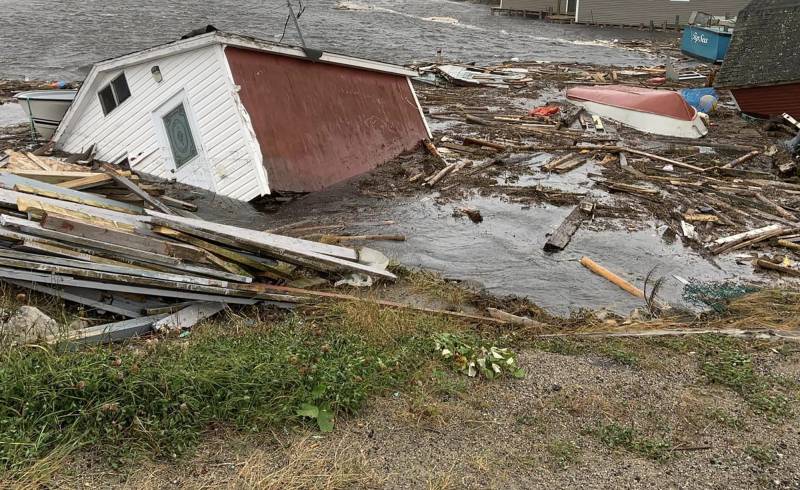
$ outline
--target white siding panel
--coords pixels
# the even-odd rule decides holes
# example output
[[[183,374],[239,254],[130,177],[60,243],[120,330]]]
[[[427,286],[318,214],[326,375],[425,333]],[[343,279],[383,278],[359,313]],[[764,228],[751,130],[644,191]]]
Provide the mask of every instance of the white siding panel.
[[[80,152],[95,143],[98,160],[113,161],[128,155],[136,171],[162,178],[174,178],[169,149],[162,141],[160,133],[152,114],[167,101],[183,91],[197,127],[196,142],[204,155],[214,182],[210,189],[237,199],[249,200],[264,194],[266,190],[259,173],[260,159],[255,157],[252,149],[256,144],[237,103],[233,85],[221,45],[213,45],[128,67],[124,70],[132,96],[108,115],[103,115],[96,92],[118,75],[117,71],[98,75],[93,86],[83,88],[91,91],[80,104],[74,117],[57,142],[58,148],[71,152]],[[164,80],[158,84],[152,77],[150,68],[158,65]]]

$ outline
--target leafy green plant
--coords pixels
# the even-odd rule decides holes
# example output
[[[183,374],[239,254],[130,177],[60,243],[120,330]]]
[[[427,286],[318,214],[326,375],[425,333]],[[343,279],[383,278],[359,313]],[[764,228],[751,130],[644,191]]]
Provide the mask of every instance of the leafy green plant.
[[[518,366],[515,353],[508,348],[502,348],[482,342],[464,335],[444,333],[433,336],[435,350],[446,360],[450,361],[457,370],[466,374],[471,377],[475,377],[479,374],[488,379],[492,379],[506,375],[510,375],[517,378],[525,377],[525,372]]]
[[[322,397],[326,390],[326,385],[318,385],[312,392],[312,396],[314,400],[315,404],[309,403],[303,403],[297,413],[298,416],[311,418],[316,420],[316,421],[321,432],[331,432],[334,427],[334,415],[329,403],[321,401]]]
[[[637,430],[630,426],[621,425],[614,422],[597,427],[593,432],[596,437],[605,445],[612,448],[621,448],[633,453],[635,453],[652,460],[662,460],[668,458],[670,455],[671,444],[664,440],[650,438],[642,436]]]

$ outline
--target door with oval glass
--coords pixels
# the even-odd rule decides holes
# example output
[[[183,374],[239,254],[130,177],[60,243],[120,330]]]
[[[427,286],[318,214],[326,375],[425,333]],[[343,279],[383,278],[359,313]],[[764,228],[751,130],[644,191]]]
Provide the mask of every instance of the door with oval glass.
[[[215,188],[209,167],[199,139],[199,133],[185,93],[181,93],[166,102],[154,112],[155,123],[160,130],[162,142],[162,153],[172,174],[177,181],[213,191]]]

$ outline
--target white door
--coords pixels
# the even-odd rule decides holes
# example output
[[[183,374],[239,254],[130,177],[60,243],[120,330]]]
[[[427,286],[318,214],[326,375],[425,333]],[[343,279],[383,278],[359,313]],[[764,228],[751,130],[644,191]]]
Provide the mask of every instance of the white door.
[[[159,107],[153,114],[153,119],[162,140],[162,152],[167,167],[175,179],[180,182],[215,192],[214,180],[199,137],[200,135],[185,93],[181,92]]]

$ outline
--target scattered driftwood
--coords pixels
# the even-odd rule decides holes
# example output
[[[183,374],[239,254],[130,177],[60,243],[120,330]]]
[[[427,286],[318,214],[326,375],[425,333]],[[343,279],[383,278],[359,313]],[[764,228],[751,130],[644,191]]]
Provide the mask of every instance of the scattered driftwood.
[[[760,154],[760,151],[754,150],[722,166],[721,168],[730,169],[742,164],[752,159]]]
[[[591,218],[594,210],[595,204],[590,201],[584,201],[577,205],[549,238],[544,246],[544,250],[550,252],[562,251],[567,245],[584,220]]]
[[[627,281],[593,261],[587,257],[582,257],[579,262],[585,267],[594,273],[604,278],[634,296],[644,299],[645,295],[643,291]]]
[[[509,324],[542,329],[547,328],[546,324],[533,320],[529,318],[511,314],[501,310],[493,308],[487,308],[487,311],[491,317]]]
[[[757,259],[754,264],[759,268],[771,270],[779,273],[796,277],[800,277],[800,270],[795,269],[781,265],[761,259]]]

